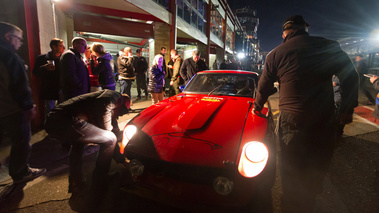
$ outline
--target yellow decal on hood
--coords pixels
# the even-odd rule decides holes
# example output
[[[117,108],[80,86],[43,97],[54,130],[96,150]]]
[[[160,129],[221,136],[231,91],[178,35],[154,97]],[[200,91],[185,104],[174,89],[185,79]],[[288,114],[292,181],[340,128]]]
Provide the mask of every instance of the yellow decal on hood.
[[[211,97],[204,97],[200,100],[204,101],[215,102],[220,102],[224,99],[221,98]]]

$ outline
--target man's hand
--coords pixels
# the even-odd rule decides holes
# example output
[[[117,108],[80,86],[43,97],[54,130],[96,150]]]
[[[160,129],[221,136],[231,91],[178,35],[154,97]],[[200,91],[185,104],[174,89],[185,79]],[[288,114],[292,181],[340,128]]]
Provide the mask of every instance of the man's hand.
[[[267,118],[267,116],[263,114],[260,110],[256,110],[254,107],[252,111],[253,115],[256,115],[260,117]]]
[[[174,81],[171,80],[170,82],[170,86],[172,86],[174,82]]]
[[[24,112],[28,121],[30,122],[31,121],[35,118],[36,114],[35,106],[34,104],[33,108],[29,109],[30,110],[25,110]]]
[[[373,83],[374,83],[375,80],[378,79],[378,76],[375,76],[374,74],[374,76],[370,78],[370,82]]]
[[[338,119],[340,124],[348,124],[352,122],[353,120],[353,115],[351,114],[342,113],[339,115],[339,119]]]

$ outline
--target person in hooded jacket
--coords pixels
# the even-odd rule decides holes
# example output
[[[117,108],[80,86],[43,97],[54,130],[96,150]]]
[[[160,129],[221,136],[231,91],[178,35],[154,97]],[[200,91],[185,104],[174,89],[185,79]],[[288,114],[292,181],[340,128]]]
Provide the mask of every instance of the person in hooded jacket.
[[[98,75],[99,83],[103,90],[105,89],[114,90],[115,90],[114,66],[114,62],[113,57],[109,52],[105,52],[104,47],[102,44],[98,43],[94,43],[91,48],[93,53],[96,55],[97,59],[97,66],[92,68],[91,67],[92,74],[97,75]]]

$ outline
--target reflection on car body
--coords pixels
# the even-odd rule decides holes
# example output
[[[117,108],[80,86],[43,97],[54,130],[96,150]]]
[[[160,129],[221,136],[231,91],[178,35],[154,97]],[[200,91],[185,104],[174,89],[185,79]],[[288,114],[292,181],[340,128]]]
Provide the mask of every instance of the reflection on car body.
[[[150,107],[143,111],[126,125],[121,150],[131,162],[130,169],[139,187],[130,191],[146,190],[158,194],[160,201],[168,201],[171,205],[175,201],[180,202],[226,206],[243,206],[250,207],[258,202],[268,202],[275,175],[275,144],[273,134],[273,122],[269,104],[262,111],[266,116],[256,116],[252,112],[257,74],[245,71],[205,71],[197,73],[186,86],[182,93],[164,100]]]

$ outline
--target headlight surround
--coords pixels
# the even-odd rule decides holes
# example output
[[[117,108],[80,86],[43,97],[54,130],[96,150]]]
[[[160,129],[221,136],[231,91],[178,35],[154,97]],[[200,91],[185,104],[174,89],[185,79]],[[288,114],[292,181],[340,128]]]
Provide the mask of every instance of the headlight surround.
[[[265,144],[262,143],[257,141],[253,141],[245,144],[240,159],[238,167],[238,170],[242,176],[249,178],[254,177],[261,173],[265,167],[267,163],[269,155],[268,149]]]
[[[124,150],[126,146],[129,142],[131,138],[135,135],[137,131],[137,127],[134,125],[126,125],[123,132],[123,137],[122,142],[120,148],[120,153],[123,154],[124,152]]]

